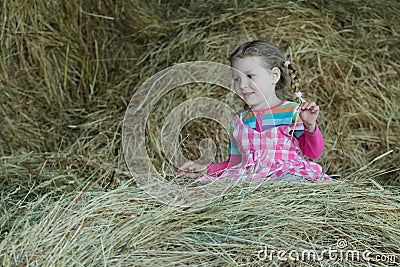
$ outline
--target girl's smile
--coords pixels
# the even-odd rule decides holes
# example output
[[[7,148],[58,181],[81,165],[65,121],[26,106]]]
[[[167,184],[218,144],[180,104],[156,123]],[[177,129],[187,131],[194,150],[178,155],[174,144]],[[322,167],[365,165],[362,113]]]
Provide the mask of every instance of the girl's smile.
[[[243,96],[246,98],[250,98],[248,97],[252,96],[256,94],[253,92],[249,92],[247,93],[243,93]]]

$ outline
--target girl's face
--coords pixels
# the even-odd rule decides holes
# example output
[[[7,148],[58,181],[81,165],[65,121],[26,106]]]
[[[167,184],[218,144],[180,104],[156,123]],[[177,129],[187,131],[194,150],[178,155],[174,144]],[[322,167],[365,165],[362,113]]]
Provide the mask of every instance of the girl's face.
[[[275,85],[279,80],[280,76],[280,72],[279,68],[274,68],[271,70],[267,70],[264,65],[262,58],[255,56],[247,56],[242,58],[234,58],[232,62],[232,67],[235,69],[232,74],[236,93],[253,109],[263,109],[280,103],[280,102],[275,93]]]

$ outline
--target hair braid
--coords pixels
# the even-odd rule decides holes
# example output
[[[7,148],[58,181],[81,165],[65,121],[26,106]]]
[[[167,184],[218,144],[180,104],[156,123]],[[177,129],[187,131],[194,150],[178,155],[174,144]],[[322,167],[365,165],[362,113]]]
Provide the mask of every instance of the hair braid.
[[[305,102],[304,98],[301,97],[301,94],[298,88],[300,84],[301,80],[299,73],[298,73],[296,68],[293,63],[289,63],[287,66],[288,70],[289,70],[289,74],[291,78],[291,87],[293,91],[295,94],[299,94],[298,96],[296,95],[296,96],[299,100],[299,102]]]
[[[300,82],[301,81],[300,76],[295,67],[291,62],[288,66],[289,73],[291,78],[291,87],[294,92],[297,92]]]

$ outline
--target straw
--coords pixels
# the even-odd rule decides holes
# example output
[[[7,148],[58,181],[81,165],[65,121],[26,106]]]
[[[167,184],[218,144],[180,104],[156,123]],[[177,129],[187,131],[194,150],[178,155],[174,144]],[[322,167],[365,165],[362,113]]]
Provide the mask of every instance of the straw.
[[[336,246],[338,239],[345,239],[351,248],[370,250],[374,254],[395,255],[398,263],[400,154],[398,133],[400,129],[399,90],[399,3],[395,1],[255,1],[107,1],[5,1],[1,2],[0,45],[0,265],[75,266],[173,266],[185,265],[202,266],[309,266],[334,264],[329,260],[291,262],[259,261],[256,254],[263,248],[297,250],[312,248],[318,251]],[[163,205],[141,190],[128,170],[123,156],[122,129],[124,114],[134,93],[148,79],[161,70],[180,63],[199,60],[229,64],[226,59],[237,46],[252,39],[266,39],[282,48],[286,58],[296,65],[302,78],[299,88],[305,99],[316,102],[321,110],[318,123],[325,140],[325,151],[317,162],[338,182],[334,184],[267,183],[255,190],[246,189],[246,184],[231,191],[220,200],[203,207],[182,209]],[[147,152],[157,171],[172,179],[175,167],[168,163],[162,148],[160,135],[163,124],[169,113],[184,101],[200,97],[216,98],[240,113],[244,103],[232,93],[216,85],[204,84],[182,85],[160,99],[148,119],[146,142]],[[199,143],[204,137],[214,140],[218,148],[215,161],[227,160],[229,134],[214,121],[198,119],[184,126],[180,133],[179,147],[187,158],[193,160],[200,156]],[[291,89],[285,88],[279,95],[295,102]],[[362,261],[345,261],[338,265],[364,266]],[[375,262],[370,266],[384,266],[387,262]]]

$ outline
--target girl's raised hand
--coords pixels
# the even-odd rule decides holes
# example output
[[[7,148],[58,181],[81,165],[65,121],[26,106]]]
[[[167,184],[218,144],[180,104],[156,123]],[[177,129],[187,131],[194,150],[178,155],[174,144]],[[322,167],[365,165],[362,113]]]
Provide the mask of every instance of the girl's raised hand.
[[[304,125],[307,129],[308,131],[313,132],[315,131],[316,125],[316,121],[319,114],[319,106],[317,106],[315,102],[305,102],[300,104],[299,109],[300,113],[300,117],[302,120]]]
[[[175,172],[175,176],[177,177],[188,178],[198,178],[201,174],[207,170],[207,166],[205,165],[198,164],[194,162],[190,161],[191,162],[187,162],[183,165]]]

